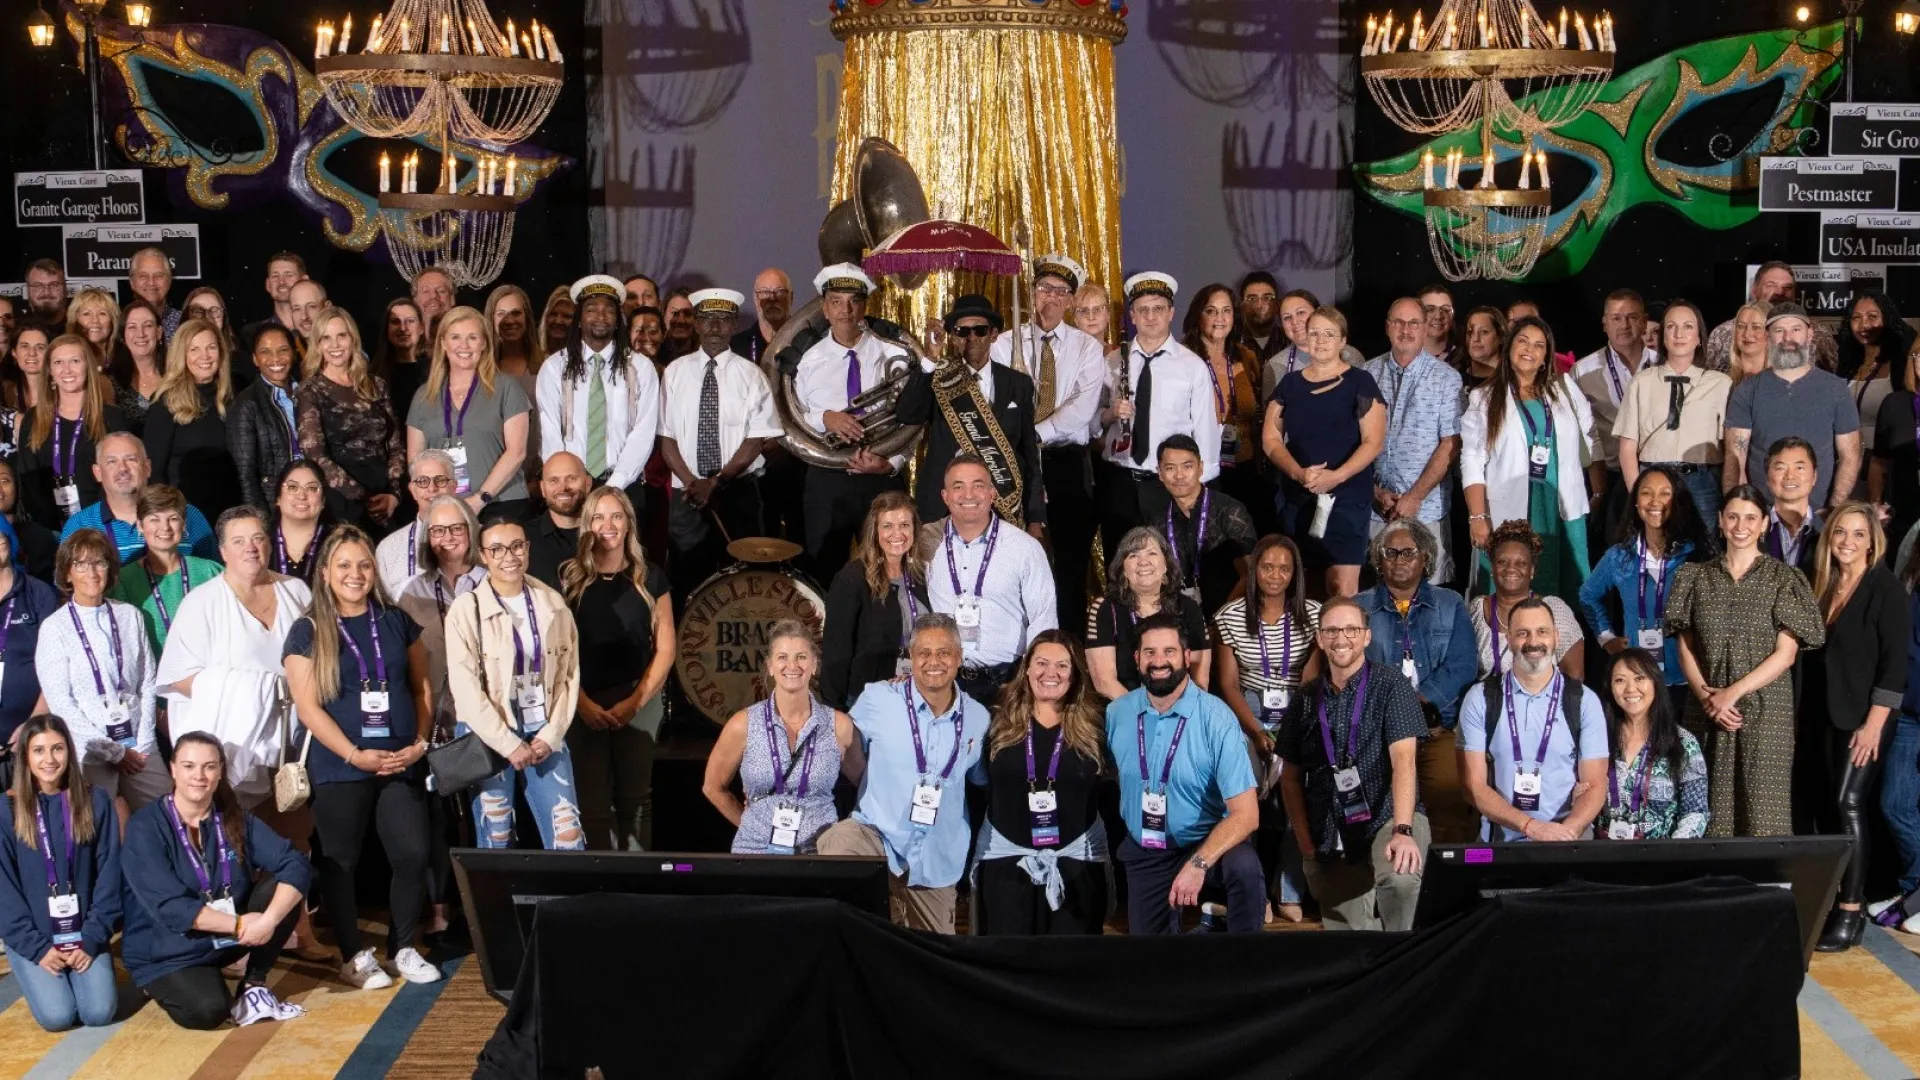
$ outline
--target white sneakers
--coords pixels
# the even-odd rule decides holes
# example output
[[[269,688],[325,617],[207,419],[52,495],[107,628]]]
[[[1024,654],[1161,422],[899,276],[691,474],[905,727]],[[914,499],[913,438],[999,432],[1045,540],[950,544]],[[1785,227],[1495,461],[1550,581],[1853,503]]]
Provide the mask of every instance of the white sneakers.
[[[263,1020],[285,1021],[304,1015],[304,1008],[296,1004],[280,1001],[267,987],[255,985],[245,988],[230,1009],[230,1017],[237,1026],[244,1027]]]
[[[363,949],[341,968],[341,979],[356,989],[383,989],[393,985],[393,980],[377,962],[371,949]]]
[[[413,947],[401,949],[394,958],[393,966],[408,983],[421,984],[437,982],[442,978],[442,972],[434,965],[421,956]]]

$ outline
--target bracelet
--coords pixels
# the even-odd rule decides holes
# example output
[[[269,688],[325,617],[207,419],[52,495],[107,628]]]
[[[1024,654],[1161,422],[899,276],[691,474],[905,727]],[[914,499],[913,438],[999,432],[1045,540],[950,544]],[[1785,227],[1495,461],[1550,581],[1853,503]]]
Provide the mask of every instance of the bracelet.
[[[1189,863],[1204,872],[1210,869],[1212,864],[1200,854],[1196,853],[1189,859]]]
[[[1484,513],[1479,514],[1471,514],[1468,519],[1470,522],[1475,521],[1481,521],[1490,522],[1490,514]]]
[[[243,930],[242,919],[242,915],[236,912],[235,919],[235,924],[234,935],[237,939],[241,935]]]

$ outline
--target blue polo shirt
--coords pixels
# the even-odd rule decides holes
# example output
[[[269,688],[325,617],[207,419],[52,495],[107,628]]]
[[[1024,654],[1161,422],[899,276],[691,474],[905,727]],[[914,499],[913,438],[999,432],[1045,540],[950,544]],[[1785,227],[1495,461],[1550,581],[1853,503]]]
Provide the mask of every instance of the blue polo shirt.
[[[81,528],[92,528],[105,532],[115,544],[121,564],[125,565],[145,552],[145,541],[136,525],[121,521],[108,513],[105,502],[101,501],[81,508],[69,518],[61,534],[62,542]],[[189,504],[185,513],[184,530],[179,547],[183,553],[210,560],[217,560],[218,554],[215,537],[203,513]]]
[[[1189,682],[1168,713],[1155,712],[1144,687],[1133,690],[1108,705],[1106,725],[1108,741],[1120,781],[1120,808],[1130,834],[1138,844],[1141,836],[1141,794],[1150,785],[1156,791],[1178,722],[1184,717],[1187,722],[1171,766],[1166,790],[1169,845],[1180,849],[1198,845],[1226,814],[1226,800],[1252,789],[1256,783],[1243,732],[1226,703]],[[1140,766],[1140,726],[1144,715],[1149,782],[1143,783]]]
[[[0,596],[0,616],[6,619],[4,647],[0,654],[4,669],[0,674],[0,740],[9,739],[17,728],[30,718],[41,694],[34,660],[41,626],[63,603],[50,584],[28,576],[20,567],[14,566],[12,586],[5,596]]]
[[[1564,719],[1565,705],[1553,703],[1554,690],[1570,680],[1556,670],[1554,678],[1537,694],[1529,694],[1510,672],[1502,681],[1512,689],[1513,710],[1519,721],[1514,729],[1503,699],[1501,720],[1489,741],[1487,734],[1485,694],[1477,684],[1467,692],[1460,708],[1457,745],[1460,750],[1487,753],[1491,786],[1512,803],[1515,771],[1512,731],[1517,730],[1522,758],[1531,773],[1546,723],[1551,715],[1555,721],[1540,770],[1542,784],[1539,807],[1528,815],[1540,821],[1562,821],[1571,809],[1578,761],[1609,758],[1607,724],[1596,691],[1586,686],[1581,700],[1579,747]],[[1525,841],[1523,833],[1500,826],[1500,842]],[[1486,840],[1490,822],[1482,821],[1481,839]]]
[[[936,715],[912,680],[904,683],[881,682],[869,684],[849,713],[862,738],[867,762],[853,819],[873,828],[882,835],[890,871],[915,886],[938,888],[954,885],[962,874],[971,838],[966,805],[967,774],[981,755],[989,722],[988,710],[954,686],[955,701],[946,713]],[[912,795],[923,778],[942,787],[942,801],[932,826],[911,823]],[[909,697],[914,708],[927,768],[921,771],[907,712]]]

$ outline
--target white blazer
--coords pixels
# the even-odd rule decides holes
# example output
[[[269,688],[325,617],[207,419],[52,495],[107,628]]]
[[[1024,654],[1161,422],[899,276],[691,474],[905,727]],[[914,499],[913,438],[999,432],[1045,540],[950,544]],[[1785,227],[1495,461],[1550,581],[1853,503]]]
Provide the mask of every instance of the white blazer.
[[[1491,527],[1508,520],[1527,520],[1529,459],[1525,422],[1521,421],[1518,403],[1510,394],[1497,444],[1488,445],[1488,408],[1490,385],[1472,390],[1461,423],[1462,486],[1485,485]],[[1584,469],[1594,461],[1596,434],[1591,407],[1578,386],[1564,374],[1554,376],[1558,395],[1550,398],[1558,460],[1557,484],[1563,520],[1575,520],[1590,512]]]

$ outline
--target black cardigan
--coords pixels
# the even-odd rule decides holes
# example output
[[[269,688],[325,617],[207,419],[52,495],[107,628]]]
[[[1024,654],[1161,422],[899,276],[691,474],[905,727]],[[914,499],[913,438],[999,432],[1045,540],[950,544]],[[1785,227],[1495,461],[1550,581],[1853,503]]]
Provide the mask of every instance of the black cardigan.
[[[273,478],[291,462],[297,438],[285,415],[272,400],[270,384],[259,378],[235,396],[228,409],[227,435],[229,447],[245,502],[262,510],[272,510],[278,494],[266,492]]]
[[[822,662],[818,681],[822,700],[842,711],[851,707],[852,701],[869,683],[893,678],[904,624],[897,591],[890,588],[883,599],[875,600],[866,582],[864,564],[857,559],[844,566],[836,576],[827,594]],[[931,611],[924,584],[913,586],[914,597],[923,614]]]
[[[1828,630],[1826,643],[1817,660],[1825,665],[1826,701],[1808,704],[1826,707],[1826,720],[1841,731],[1853,731],[1863,726],[1870,706],[1885,705],[1899,712],[1907,683],[1907,650],[1911,631],[1909,599],[1896,574],[1878,562],[1866,574]]]
[[[179,424],[163,401],[155,401],[147,413],[144,441],[152,466],[153,479],[175,486],[212,521],[244,499],[230,446],[227,420],[217,408],[213,383],[196,386],[202,410],[198,416],[186,424]]]

